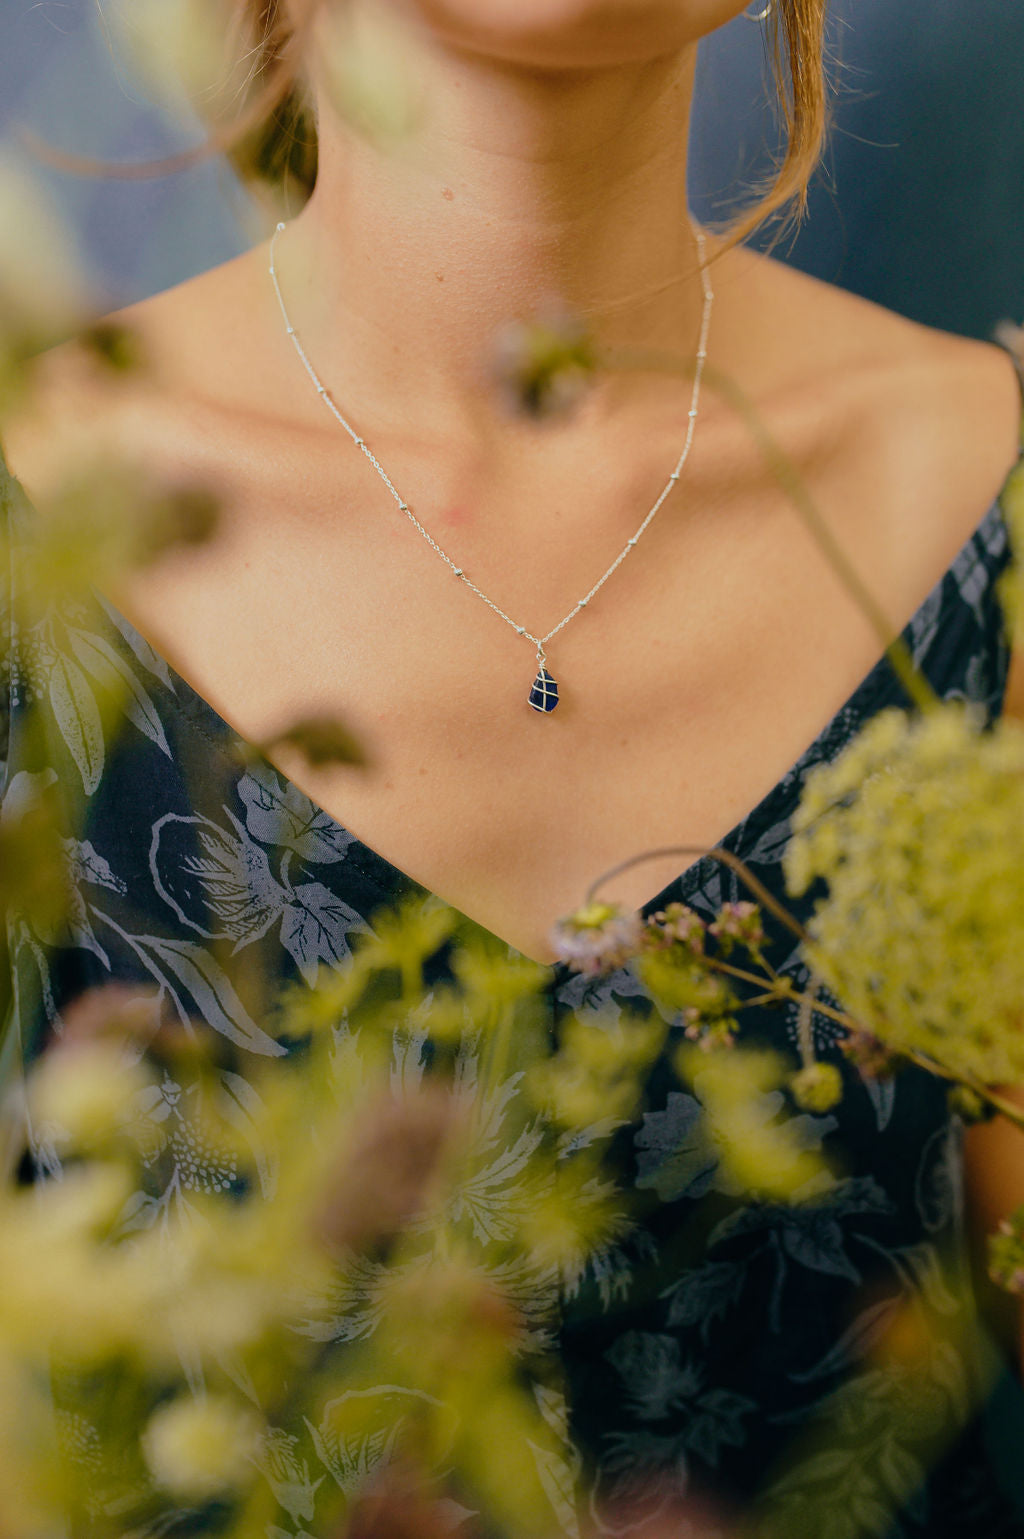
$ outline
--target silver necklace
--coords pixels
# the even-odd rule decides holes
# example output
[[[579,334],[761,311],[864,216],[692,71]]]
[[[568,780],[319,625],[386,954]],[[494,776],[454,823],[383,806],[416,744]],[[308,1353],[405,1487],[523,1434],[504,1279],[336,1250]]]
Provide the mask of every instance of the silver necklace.
[[[538,671],[529,695],[529,705],[543,714],[553,711],[559,699],[557,682],[547,670],[545,644],[560,631],[585,607],[633,549],[678,480],[689,453],[694,435],[713,299],[705,262],[705,243],[703,231],[695,228],[704,298],[691,400],[683,450],[661,494],[616,559],[589,591],[561,621],[544,636],[535,636],[507,614],[483,592],[441,547],[414,515],[363,438],[358,435],[338,409],[320,380],[299,340],[284,303],[275,268],[274,251],[278,234],[287,227],[285,222],[278,222],[270,244],[269,270],[286,330],[318,393],[337,420],[375,468],[399,506],[423,537],[460,580],[521,636],[536,646]]]

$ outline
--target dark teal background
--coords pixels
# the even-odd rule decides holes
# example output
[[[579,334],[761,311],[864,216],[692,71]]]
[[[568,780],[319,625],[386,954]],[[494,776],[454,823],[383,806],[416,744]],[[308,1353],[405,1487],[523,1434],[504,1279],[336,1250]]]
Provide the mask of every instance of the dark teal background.
[[[832,0],[828,43],[832,55],[834,127],[826,161],[812,191],[809,219],[794,245],[777,250],[797,266],[929,324],[985,338],[1000,317],[1024,320],[1024,0]],[[706,41],[702,50],[693,124],[691,183],[695,211],[706,216],[748,167],[765,166],[752,150],[769,135],[763,111],[754,104],[761,95],[760,27],[741,19]]]
[[[835,125],[825,167],[814,185],[809,222],[777,253],[798,266],[930,324],[985,337],[1002,316],[1024,320],[1024,0],[834,0],[830,22]],[[98,155],[129,158],[166,153],[192,142],[195,132],[162,116],[112,61],[93,0],[0,0],[0,143],[18,117],[59,144]],[[46,172],[44,178],[80,239],[83,252],[114,305],[157,290],[231,255],[262,236],[224,168],[208,167],[154,181],[98,183]],[[702,45],[693,124],[690,195],[700,217],[724,213],[737,190],[767,169],[765,146],[774,139],[764,88],[762,26],[739,18]]]

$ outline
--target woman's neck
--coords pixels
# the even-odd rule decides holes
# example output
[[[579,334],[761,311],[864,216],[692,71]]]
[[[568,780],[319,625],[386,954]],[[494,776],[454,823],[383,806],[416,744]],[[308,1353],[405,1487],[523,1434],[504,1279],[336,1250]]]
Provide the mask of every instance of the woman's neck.
[[[315,193],[278,242],[277,269],[299,335],[316,339],[317,358],[330,363],[331,380],[347,400],[359,401],[361,420],[379,419],[478,443],[510,431],[497,394],[484,389],[493,338],[509,320],[527,318],[554,297],[581,316],[601,345],[656,346],[692,359],[704,297],[686,199],[687,140],[696,48],[637,63],[554,73],[452,48],[404,28],[406,68],[418,89],[419,119],[409,138],[390,149],[352,131],[330,104],[324,66],[328,43],[318,48],[319,170]],[[578,420],[590,430],[624,405],[689,390],[689,382],[625,373],[604,376]],[[393,17],[383,39],[372,36],[390,13],[378,0],[352,1],[350,49],[378,44],[396,58]]]

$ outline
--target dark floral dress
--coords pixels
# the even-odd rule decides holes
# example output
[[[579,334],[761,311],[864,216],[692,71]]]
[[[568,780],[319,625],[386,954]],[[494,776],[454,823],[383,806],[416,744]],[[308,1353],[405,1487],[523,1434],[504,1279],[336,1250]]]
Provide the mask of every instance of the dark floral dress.
[[[561,1307],[560,1342],[573,1438],[585,1456],[585,1520],[614,1532],[614,1498],[635,1498],[628,1524],[640,1527],[667,1489],[706,1496],[717,1515],[700,1532],[727,1531],[728,1513],[758,1499],[757,1533],[851,1539],[861,1536],[1024,1536],[1024,1510],[992,1463],[985,1397],[1014,1413],[1016,1385],[993,1370],[996,1355],[974,1320],[962,1229],[960,1131],[939,1081],[912,1069],[887,1082],[864,1082],[835,1049],[834,1028],[819,1014],[813,1024],[821,1057],[842,1065],[847,1091],[836,1111],[799,1119],[804,1143],[837,1156],[842,1175],[827,1191],[786,1205],[747,1201],[734,1187],[703,1121],[699,1082],[680,1084],[665,1053],[650,1075],[641,1116],[615,1136],[620,1172],[638,1199],[634,1228],[593,1260]],[[286,981],[314,982],[321,964],[342,967],[378,909],[425,890],[339,825],[263,759],[241,760],[233,729],[99,596],[55,607],[27,629],[3,618],[0,717],[6,754],[4,809],[41,783],[58,787],[68,809],[62,855],[73,878],[74,906],[60,933],[42,934],[17,915],[9,919],[4,1060],[9,1075],[42,1047],[70,1002],[86,988],[118,979],[155,984],[173,1011],[208,1022],[229,1046],[233,1093],[244,1123],[248,1066],[285,1051],[266,1027],[266,991]],[[1000,712],[1009,656],[996,585],[1010,557],[1004,510],[998,499],[905,627],[904,639],[940,697],[978,701],[993,718]],[[774,894],[785,897],[780,863],[803,780],[812,766],[835,757],[874,712],[906,700],[887,662],[880,660],[788,772],[724,841]],[[317,1533],[318,1492],[352,1475],[314,1426],[307,1442],[281,1430],[267,1444],[264,1472],[281,1509],[267,1539],[303,1539]],[[190,1085],[165,1083],[161,1110],[177,1154],[172,1188],[137,1194],[132,1222],[147,1224],[191,1192],[221,1190],[234,1179],[231,1162],[190,1126]],[[570,1009],[606,1021],[631,1008],[655,1008],[628,967],[589,981],[560,964],[547,970],[552,1032]],[[681,899],[706,916],[744,893],[732,872],[705,857],[648,902],[647,914]],[[936,1326],[926,1353],[882,1371],[873,1346],[907,1300],[923,1300]],[[792,1048],[796,1007],[775,1007],[744,1026],[749,1037]],[[16,548],[34,515],[0,459],[0,504]],[[772,955],[778,968],[801,982],[802,965],[782,934]],[[518,1177],[522,1163],[507,1159],[494,1169],[493,1201]],[[110,681],[125,686],[116,730],[103,715]],[[422,1074],[425,1051],[405,1046],[402,1073]],[[781,1092],[762,1096],[763,1117],[777,1115]]]

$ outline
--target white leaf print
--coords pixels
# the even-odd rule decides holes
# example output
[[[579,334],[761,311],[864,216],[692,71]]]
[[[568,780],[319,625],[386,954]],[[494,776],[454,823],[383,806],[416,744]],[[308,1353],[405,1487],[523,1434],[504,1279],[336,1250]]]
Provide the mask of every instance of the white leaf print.
[[[742,1424],[743,1417],[757,1410],[756,1404],[747,1398],[722,1388],[709,1390],[701,1396],[687,1422],[683,1439],[686,1447],[712,1466],[717,1465],[722,1446],[740,1446],[746,1439],[746,1430]]]
[[[302,858],[317,863],[330,863],[341,860],[355,837],[341,828],[323,811],[315,807],[308,797],[288,781],[284,781],[268,767],[257,765],[238,782],[238,794],[246,808],[246,823],[250,834],[264,843],[291,849]]]
[[[634,1141],[637,1152],[637,1188],[653,1189],[663,1202],[672,1202],[685,1195],[693,1199],[703,1196],[715,1183],[720,1159],[706,1128],[700,1103],[692,1096],[679,1092],[669,1092],[664,1110],[645,1113],[642,1127],[636,1132]]]
[[[14,920],[11,942],[11,952],[14,963],[12,975],[15,992],[20,993],[23,985],[30,998],[35,991],[29,979],[22,980],[22,968],[27,967],[30,975],[34,973],[38,975],[39,992],[46,1022],[57,1033],[64,1031],[64,1024],[56,1006],[50,966],[45,950],[38,942],[24,919],[18,918]],[[17,1039],[13,1034],[6,1040],[13,1045]]]
[[[142,1191],[136,1191],[126,1202],[117,1219],[114,1232],[117,1239],[152,1228],[160,1214],[161,1205],[158,1199]]]
[[[527,1446],[532,1454],[542,1489],[552,1508],[559,1527],[558,1531],[569,1539],[576,1539],[580,1531],[578,1522],[575,1471],[569,1459],[568,1449],[563,1452],[539,1447],[527,1438]]]
[[[285,908],[286,892],[271,874],[267,853],[243,834],[229,832],[207,818],[170,813],[157,820],[153,827],[149,861],[156,891],[188,927],[204,936],[234,939],[236,951],[262,936]],[[213,927],[200,921],[209,919]]]
[[[247,1050],[270,1056],[282,1056],[286,1050],[282,1045],[269,1036],[251,1019],[229,979],[213,956],[196,943],[147,935],[133,938],[134,944],[142,950],[150,950],[174,975],[195,1001],[198,1017],[213,1029]]]
[[[409,1415],[415,1415],[422,1405],[431,1405],[435,1414],[443,1408],[435,1398],[419,1390],[385,1384],[366,1390],[350,1390],[324,1405],[319,1429],[306,1420],[317,1455],[343,1492],[351,1496],[378,1469],[391,1461],[395,1444]],[[346,1437],[345,1424],[350,1417],[361,1432]]]
[[[990,578],[986,564],[979,556],[973,538],[956,558],[950,570],[950,574],[956,584],[963,602],[980,618],[979,602],[983,599],[990,585]]]
[[[270,1199],[276,1190],[279,1161],[276,1152],[267,1148],[261,1128],[266,1129],[268,1125],[263,1102],[248,1081],[232,1071],[222,1071],[220,1081],[225,1096],[220,1106],[226,1120],[232,1123],[246,1138],[257,1166],[263,1196]]]
[[[0,823],[16,820],[26,815],[35,805],[46,789],[55,784],[58,779],[55,769],[50,768],[39,772],[20,770],[13,775],[0,801]]]
[[[742,1265],[731,1261],[719,1262],[711,1261],[691,1271],[664,1289],[661,1297],[671,1300],[665,1322],[671,1327],[699,1325],[702,1337],[706,1342],[710,1330],[718,1318],[725,1314],[737,1301],[745,1280],[746,1268]]]
[[[125,882],[114,873],[107,860],[96,851],[91,841],[71,838],[62,841],[71,869],[73,880],[84,880],[121,895],[128,891]]]
[[[65,910],[60,922],[55,928],[47,928],[39,924],[40,937],[49,944],[63,947],[72,946],[92,952],[103,964],[106,969],[110,971],[110,961],[106,952],[97,939],[88,915],[87,905],[80,889],[72,885],[67,889]]]
[[[471,1151],[466,1161],[467,1172],[452,1192],[450,1211],[456,1223],[468,1219],[476,1239],[482,1242],[510,1240],[515,1232],[524,1181],[530,1160],[540,1143],[542,1136],[536,1123],[522,1129],[514,1143],[501,1146],[493,1157],[475,1165],[476,1150]]]
[[[905,1268],[911,1279],[913,1287],[920,1292],[929,1306],[938,1313],[948,1316],[955,1315],[964,1302],[950,1288],[942,1267],[939,1248],[925,1241],[889,1253],[893,1262],[901,1271]]]
[[[72,659],[58,655],[50,673],[49,696],[55,720],[82,778],[84,790],[89,797],[96,791],[103,771],[105,752],[101,716],[91,688],[81,668]]]
[[[889,1123],[895,1103],[896,1084],[894,1078],[878,1078],[870,1076],[862,1076],[863,1087],[873,1106],[878,1130],[883,1131]]]
[[[259,1466],[280,1505],[294,1522],[309,1521],[315,1517],[316,1493],[324,1478],[312,1482],[308,1461],[300,1455],[298,1439],[279,1429],[273,1428],[268,1431],[259,1462]],[[267,1534],[280,1534],[282,1539],[294,1539],[280,1530],[270,1528]],[[293,1538],[302,1539],[302,1531]]]
[[[603,1355],[620,1374],[626,1399],[639,1419],[646,1421],[661,1420],[694,1398],[701,1386],[699,1374],[691,1364],[680,1361],[680,1344],[676,1338],[661,1333],[625,1331]]]
[[[298,1334],[318,1342],[348,1342],[366,1340],[379,1328],[384,1312],[381,1284],[385,1269],[382,1264],[369,1257],[354,1255],[345,1271],[335,1272],[329,1284],[315,1294],[307,1293],[303,1303],[303,1318],[293,1326]]]
[[[745,857],[749,864],[775,864],[779,862],[792,834],[790,821],[788,817],[775,823],[761,834],[756,843]]]
[[[320,962],[336,965],[352,955],[346,938],[350,932],[369,933],[369,927],[359,914],[320,882],[297,884],[292,891],[293,901],[288,904],[282,916],[281,941],[295,961],[307,983],[315,986]]]
[[[157,653],[150,644],[102,595],[97,593],[100,604],[142,665],[165,685],[173,694],[174,683],[166,660]]]
[[[924,1228],[931,1233],[935,1233],[947,1225],[954,1214],[960,1211],[963,1202],[958,1170],[958,1156],[950,1129],[941,1126],[932,1133],[921,1154],[915,1180],[915,1193],[916,1205]]]
[[[78,661],[95,680],[114,694],[122,711],[135,726],[170,758],[171,753],[159,715],[152,700],[135,673],[104,638],[75,627],[67,626],[71,647]]]
[[[916,666],[924,659],[938,632],[943,603],[943,594],[941,584],[925,601],[910,621],[910,646],[913,660]]]
[[[862,1360],[884,1336],[900,1312],[903,1302],[898,1295],[880,1301],[864,1309],[821,1359],[806,1371],[792,1372],[787,1376],[795,1383],[810,1383],[850,1369],[851,1363]]]

